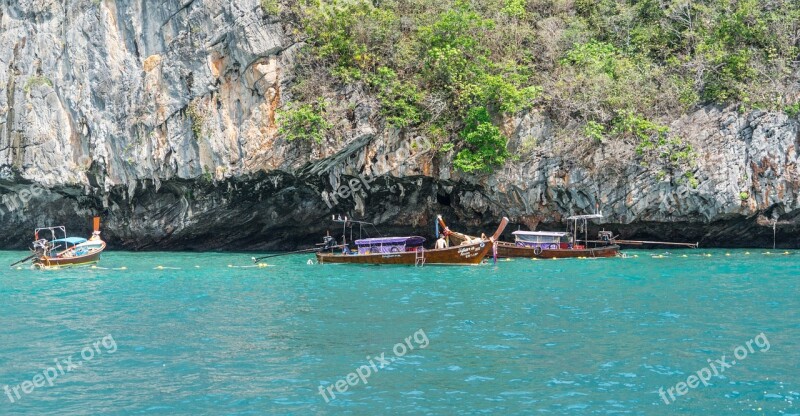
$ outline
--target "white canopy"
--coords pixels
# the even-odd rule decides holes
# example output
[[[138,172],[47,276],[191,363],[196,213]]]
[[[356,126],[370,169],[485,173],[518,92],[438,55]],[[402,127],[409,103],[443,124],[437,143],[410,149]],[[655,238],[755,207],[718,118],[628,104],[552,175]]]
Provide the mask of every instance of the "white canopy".
[[[518,236],[542,236],[559,237],[564,236],[569,234],[565,232],[536,231],[515,231],[511,234]]]
[[[568,217],[567,220],[581,220],[586,219],[584,220],[593,219],[597,219],[602,218],[604,217],[601,212],[596,214],[578,215]]]

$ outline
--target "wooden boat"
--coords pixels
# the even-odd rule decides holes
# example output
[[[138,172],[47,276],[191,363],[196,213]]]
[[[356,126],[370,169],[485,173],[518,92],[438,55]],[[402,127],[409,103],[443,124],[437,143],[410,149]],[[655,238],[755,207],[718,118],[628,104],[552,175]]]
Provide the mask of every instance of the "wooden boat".
[[[566,219],[573,221],[572,233],[566,232],[531,231],[516,231],[512,233],[515,237],[515,242],[497,242],[497,257],[515,257],[548,259],[553,258],[581,258],[614,257],[619,254],[619,246],[614,244],[612,240],[599,242],[595,247],[588,247],[583,244],[578,244],[577,234],[578,222],[583,221],[584,230],[586,226],[586,221],[590,219],[602,218],[602,214],[572,216]],[[467,235],[449,230],[442,222],[446,234],[457,241],[473,238]]]
[[[619,251],[619,245],[603,245],[595,247],[586,247],[582,245],[566,243],[534,243],[530,245],[524,240],[518,241],[514,243],[506,242],[498,242],[498,257],[503,257],[510,258],[514,257],[537,258],[563,258],[614,257],[618,255]]]
[[[345,242],[335,247],[341,247],[341,250],[333,249],[329,252],[316,252],[318,263],[381,264],[423,265],[428,264],[479,264],[493,248],[495,242],[507,225],[508,219],[504,217],[492,237],[488,238],[476,238],[465,242],[461,245],[444,248],[425,249],[423,245],[425,238],[418,236],[370,238],[355,240],[356,250],[350,250]]]
[[[99,217],[94,217],[94,230],[91,236],[87,239],[79,237],[68,237],[64,226],[36,228],[35,234],[33,263],[34,267],[41,268],[72,267],[94,264],[98,262],[107,244],[100,238],[99,223]],[[39,237],[49,234],[50,239]]]

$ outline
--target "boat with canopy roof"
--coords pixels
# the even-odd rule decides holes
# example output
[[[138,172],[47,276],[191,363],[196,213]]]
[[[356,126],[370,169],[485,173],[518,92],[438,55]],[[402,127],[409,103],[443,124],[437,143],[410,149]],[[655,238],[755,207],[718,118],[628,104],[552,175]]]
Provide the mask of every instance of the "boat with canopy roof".
[[[35,229],[35,240],[33,244],[34,254],[28,258],[33,258],[33,266],[37,268],[49,268],[83,266],[97,263],[106,246],[105,242],[100,238],[100,224],[99,217],[95,217],[93,222],[94,230],[92,234],[88,239],[80,237],[68,237],[64,226],[44,227]]]
[[[360,230],[363,225],[373,225],[370,223],[350,220],[346,218],[333,221],[343,223],[344,232],[342,244],[337,244],[332,236],[325,236],[325,249],[316,252],[318,263],[381,264],[393,264],[416,265],[420,266],[428,264],[479,264],[493,248],[495,242],[507,225],[508,219],[504,217],[495,233],[490,238],[475,238],[465,244],[451,247],[427,249],[424,246],[425,238],[420,236],[386,237],[352,239],[352,226],[359,225]],[[356,246],[351,249],[346,238],[347,227],[351,228],[351,240]]]
[[[587,220],[601,218],[603,214],[592,214],[588,215],[580,215],[568,217],[567,220],[572,221],[571,229],[565,232],[539,231],[516,231],[511,234],[516,238],[514,242],[497,241],[497,257],[551,258],[614,257],[619,254],[619,246],[613,243],[613,240],[600,241],[593,247],[586,246],[586,239],[578,240],[578,228],[581,227],[585,231],[587,227]],[[445,228],[445,235],[458,242],[475,238],[470,236],[450,230],[443,224]]]

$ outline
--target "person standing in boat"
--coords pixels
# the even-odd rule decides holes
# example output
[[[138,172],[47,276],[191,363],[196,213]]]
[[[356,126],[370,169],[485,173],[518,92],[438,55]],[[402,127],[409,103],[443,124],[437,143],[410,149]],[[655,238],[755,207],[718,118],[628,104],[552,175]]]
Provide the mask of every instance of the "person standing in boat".
[[[444,234],[440,234],[435,246],[436,249],[443,249],[448,247],[447,240],[446,242]]]

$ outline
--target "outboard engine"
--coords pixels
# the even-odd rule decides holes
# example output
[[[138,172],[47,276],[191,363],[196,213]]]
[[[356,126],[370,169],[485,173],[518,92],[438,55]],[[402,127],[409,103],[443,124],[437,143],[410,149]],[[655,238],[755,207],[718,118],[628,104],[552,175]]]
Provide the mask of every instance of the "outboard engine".
[[[332,248],[336,246],[336,241],[331,235],[327,235],[323,237],[323,245],[322,250],[327,250]]]
[[[52,248],[52,244],[48,240],[44,239],[37,239],[33,244],[33,249],[37,256],[38,257],[49,255]]]

